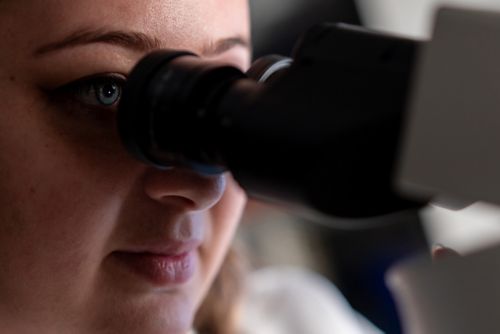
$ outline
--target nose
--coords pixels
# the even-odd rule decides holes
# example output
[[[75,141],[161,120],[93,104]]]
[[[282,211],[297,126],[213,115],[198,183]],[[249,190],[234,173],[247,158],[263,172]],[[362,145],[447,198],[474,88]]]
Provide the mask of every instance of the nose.
[[[167,170],[162,170],[150,168],[146,173],[144,179],[144,192],[151,198],[165,205],[179,206],[181,209],[191,211],[202,211],[210,208],[218,202],[224,193],[226,185],[226,176],[223,174],[207,175],[201,174],[186,168],[175,167]]]

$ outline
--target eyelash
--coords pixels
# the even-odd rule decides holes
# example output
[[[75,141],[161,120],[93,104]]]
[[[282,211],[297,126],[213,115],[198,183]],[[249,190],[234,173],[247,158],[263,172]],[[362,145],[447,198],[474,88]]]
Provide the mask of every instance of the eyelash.
[[[52,92],[53,97],[55,97],[60,101],[68,102],[72,104],[76,103],[78,106],[93,110],[115,110],[118,104],[122,94],[126,79],[123,75],[115,74],[99,74],[80,79],[57,88]],[[107,99],[106,94],[113,94],[110,98],[110,103],[105,103],[102,98]],[[74,105],[69,106],[74,108]],[[108,86],[106,90],[106,85]]]

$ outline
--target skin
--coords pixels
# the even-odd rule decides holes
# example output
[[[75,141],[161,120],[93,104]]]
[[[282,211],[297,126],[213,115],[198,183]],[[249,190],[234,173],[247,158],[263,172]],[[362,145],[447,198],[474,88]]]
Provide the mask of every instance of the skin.
[[[2,332],[37,333],[185,333],[189,330],[195,313],[210,286],[228,248],[245,202],[245,196],[229,175],[204,176],[179,168],[163,171],[144,165],[130,157],[122,147],[115,129],[115,105],[108,107],[99,106],[85,90],[61,90],[69,83],[96,74],[116,74],[124,79],[137,61],[151,50],[102,42],[74,46],[35,55],[41,46],[63,40],[78,29],[136,31],[156,40],[156,47],[191,50],[199,54],[205,53],[220,39],[236,36],[249,40],[248,10],[246,0],[117,0],[99,1],[25,0],[0,2],[0,33],[3,46],[0,51],[0,237],[0,321]],[[183,237],[199,239],[202,244],[196,251],[197,265],[195,274],[188,282],[180,285],[156,286],[118,264],[112,253]],[[237,45],[217,55],[211,53],[205,57],[245,69],[250,59],[248,48]]]

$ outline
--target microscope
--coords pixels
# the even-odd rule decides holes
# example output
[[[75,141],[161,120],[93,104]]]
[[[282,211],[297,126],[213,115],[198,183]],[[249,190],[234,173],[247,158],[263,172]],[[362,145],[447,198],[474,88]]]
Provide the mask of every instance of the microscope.
[[[297,45],[291,58],[271,56],[257,60],[246,74],[231,66],[208,62],[190,52],[174,50],[157,51],[145,57],[132,71],[119,106],[118,127],[125,146],[132,155],[144,162],[161,169],[180,166],[207,174],[230,172],[250,196],[287,205],[320,215],[349,218],[371,217],[425,206],[429,201],[457,209],[477,200],[500,204],[500,95],[500,13],[447,7],[437,11],[433,38],[428,41],[417,41],[343,24],[320,24],[307,31]],[[500,281],[500,249],[492,249],[477,255],[445,263],[439,267],[422,260],[409,262],[395,267],[389,274],[388,279],[401,306],[402,316],[408,333],[491,333],[500,331],[500,317],[494,314],[500,307]]]

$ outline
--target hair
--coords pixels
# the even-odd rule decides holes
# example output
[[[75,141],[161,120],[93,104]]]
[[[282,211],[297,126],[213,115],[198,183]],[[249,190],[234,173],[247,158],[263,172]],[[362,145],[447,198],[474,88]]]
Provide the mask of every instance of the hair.
[[[239,319],[239,310],[244,291],[244,282],[247,266],[238,249],[233,245],[229,250],[217,275],[205,299],[196,315],[194,327],[199,334],[233,334],[237,331]]]

